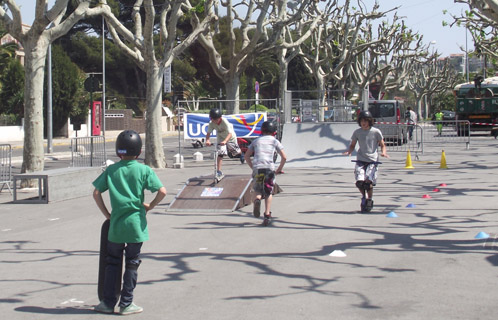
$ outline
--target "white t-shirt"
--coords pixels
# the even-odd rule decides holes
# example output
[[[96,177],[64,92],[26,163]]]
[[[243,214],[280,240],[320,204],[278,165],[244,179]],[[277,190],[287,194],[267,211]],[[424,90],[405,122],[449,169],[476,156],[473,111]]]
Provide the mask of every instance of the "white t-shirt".
[[[407,120],[408,124],[416,124],[417,120],[417,115],[413,110],[409,110],[408,113],[408,115]]]
[[[270,135],[263,135],[254,140],[249,146],[249,149],[253,151],[254,155],[253,162],[253,169],[266,169],[275,170],[275,165],[273,159],[274,154],[275,150],[278,151],[283,150],[283,146],[274,136]]]

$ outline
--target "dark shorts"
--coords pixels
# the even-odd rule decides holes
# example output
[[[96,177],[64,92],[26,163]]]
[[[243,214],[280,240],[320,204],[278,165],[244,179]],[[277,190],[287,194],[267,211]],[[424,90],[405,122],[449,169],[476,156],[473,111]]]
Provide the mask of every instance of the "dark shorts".
[[[253,189],[257,194],[261,194],[265,198],[273,193],[273,190],[275,182],[275,171],[268,169],[255,169],[253,172]]]

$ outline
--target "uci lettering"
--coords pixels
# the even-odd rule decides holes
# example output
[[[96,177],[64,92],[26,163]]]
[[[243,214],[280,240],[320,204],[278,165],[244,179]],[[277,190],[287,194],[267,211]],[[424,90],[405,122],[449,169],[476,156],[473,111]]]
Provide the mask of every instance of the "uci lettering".
[[[189,123],[188,126],[188,132],[189,136],[194,137],[205,137],[207,133],[207,128],[209,124],[210,123]]]

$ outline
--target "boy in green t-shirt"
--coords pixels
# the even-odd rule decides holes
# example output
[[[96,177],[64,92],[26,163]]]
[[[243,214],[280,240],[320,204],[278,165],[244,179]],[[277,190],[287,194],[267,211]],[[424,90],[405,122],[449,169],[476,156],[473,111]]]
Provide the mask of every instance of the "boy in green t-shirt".
[[[143,312],[142,308],[133,304],[133,293],[137,280],[137,270],[141,262],[139,255],[143,242],[149,239],[146,216],[147,211],[153,209],[166,196],[166,189],[151,168],[136,161],[141,152],[142,142],[140,136],[134,130],[127,130],[120,133],[116,141],[116,153],[122,160],[110,166],[93,182],[94,188],[93,197],[99,209],[110,222],[107,247],[108,251],[107,264],[105,271],[104,292],[104,299],[95,307],[95,311],[103,313],[114,313],[114,308],[117,302],[115,288],[116,278],[121,276],[118,266],[125,252],[125,271],[123,277],[123,286],[119,306],[119,313],[123,315]],[[150,204],[144,203],[144,190],[158,193]],[[110,214],[102,198],[102,193],[108,190],[112,209]]]

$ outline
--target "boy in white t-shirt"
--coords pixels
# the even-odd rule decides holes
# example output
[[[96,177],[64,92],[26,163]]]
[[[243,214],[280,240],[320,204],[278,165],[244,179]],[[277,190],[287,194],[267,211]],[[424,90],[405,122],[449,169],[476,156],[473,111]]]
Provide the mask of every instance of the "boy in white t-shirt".
[[[210,122],[208,126],[206,137],[206,145],[209,146],[211,145],[210,137],[213,131],[216,130],[217,142],[217,171],[216,178],[220,180],[223,176],[221,169],[224,155],[228,155],[228,151],[235,157],[240,156],[241,152],[239,145],[238,147],[237,138],[233,126],[229,123],[227,119],[222,118],[222,114],[220,109],[214,108],[211,109],[209,114],[210,118]]]

